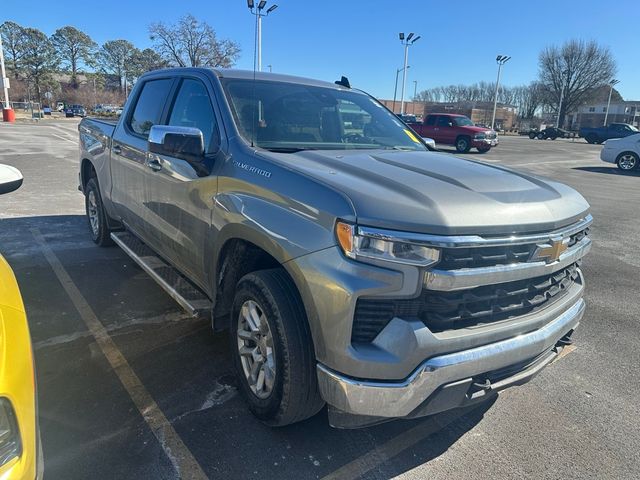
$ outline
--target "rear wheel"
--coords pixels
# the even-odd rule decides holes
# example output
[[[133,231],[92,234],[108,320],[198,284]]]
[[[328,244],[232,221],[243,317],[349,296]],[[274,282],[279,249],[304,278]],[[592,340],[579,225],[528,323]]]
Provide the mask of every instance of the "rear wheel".
[[[529,136],[530,139],[535,139],[536,137],[536,133],[534,132],[530,132],[528,136]]]
[[[107,217],[105,212],[96,178],[92,177],[87,183],[85,187],[85,208],[88,221],[93,242],[102,247],[109,246],[113,244],[110,234],[111,232],[108,226]]]
[[[456,138],[456,142],[455,145],[457,152],[462,153],[467,153],[470,149],[471,148],[470,141],[469,137],[464,136]]]
[[[541,140],[545,139],[545,137],[543,133],[539,133],[537,136],[538,139]]]
[[[319,393],[317,382],[315,354],[304,307],[294,284],[282,268],[249,273],[238,282],[234,299],[230,332],[233,361],[241,390],[253,414],[268,425],[282,426],[301,421],[314,415],[323,407],[324,403]]]
[[[617,157],[616,162],[617,165],[620,170],[627,171],[633,170],[638,168],[640,161],[638,155],[632,152],[623,152]]]

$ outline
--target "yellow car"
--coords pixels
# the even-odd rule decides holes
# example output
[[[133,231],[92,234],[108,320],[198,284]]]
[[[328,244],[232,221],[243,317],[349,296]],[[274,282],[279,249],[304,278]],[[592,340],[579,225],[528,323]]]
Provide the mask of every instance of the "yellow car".
[[[31,340],[25,310],[17,283],[12,270],[4,258],[0,254],[0,480],[34,479],[42,477],[42,455],[39,440],[37,418],[37,406],[34,367]],[[18,169],[0,164],[0,194],[7,193],[18,188],[22,182],[22,177]]]

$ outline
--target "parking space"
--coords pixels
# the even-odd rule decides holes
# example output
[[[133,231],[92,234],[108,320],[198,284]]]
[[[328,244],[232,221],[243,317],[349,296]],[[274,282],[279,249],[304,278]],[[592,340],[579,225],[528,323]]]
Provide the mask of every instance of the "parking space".
[[[20,168],[25,178],[23,189],[0,198],[0,249],[15,271],[25,301],[34,344],[46,479],[110,478],[295,478],[369,479],[562,477],[567,478],[635,478],[640,469],[639,376],[640,254],[634,240],[640,237],[637,206],[640,201],[640,174],[620,174],[614,166],[599,161],[600,146],[572,140],[541,141],[520,137],[501,137],[500,145],[486,154],[467,154],[467,158],[519,169],[559,180],[579,190],[592,205],[594,248],[585,262],[588,310],[575,338],[576,350],[541,373],[532,383],[503,392],[497,399],[470,410],[451,412],[420,420],[398,421],[362,430],[338,430],[328,427],[326,411],[303,423],[280,429],[266,428],[249,413],[238,393],[231,370],[227,332],[213,334],[207,321],[191,318],[118,248],[98,249],[90,240],[83,207],[84,198],[77,190],[77,120],[60,119],[32,124],[0,124],[0,162]]]

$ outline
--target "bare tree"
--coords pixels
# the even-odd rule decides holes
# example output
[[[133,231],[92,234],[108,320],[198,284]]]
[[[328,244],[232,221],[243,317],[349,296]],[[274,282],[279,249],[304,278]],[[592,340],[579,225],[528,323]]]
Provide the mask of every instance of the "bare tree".
[[[55,31],[51,38],[51,42],[57,50],[63,64],[71,73],[71,84],[74,89],[78,87],[77,75],[81,63],[91,66],[94,62],[95,51],[97,44],[85,33],[72,26],[65,26]]]
[[[149,71],[165,68],[168,66],[167,62],[156,52],[149,48],[142,50],[135,48],[130,52],[129,59],[126,66],[126,74],[127,80],[133,83],[143,74]]]
[[[192,15],[186,15],[178,20],[176,24],[154,23],[149,26],[150,39],[155,42],[153,47],[169,64],[182,67],[188,66],[197,67],[201,66],[220,67],[231,67],[239,56],[240,48],[238,44],[228,39],[218,40],[215,31],[208,23],[199,21]]]
[[[544,94],[542,85],[537,82],[533,82],[528,85],[524,85],[513,88],[514,98],[513,102],[518,110],[519,117],[522,119],[530,119],[534,118],[536,112],[543,103],[544,99]]]
[[[539,78],[546,92],[548,105],[559,114],[559,126],[563,125],[565,115],[587,101],[597,87],[607,84],[616,73],[616,63],[609,49],[593,41],[572,40],[565,43],[562,47],[552,46],[545,48],[539,55]],[[564,94],[560,110],[559,109],[561,92]]]
[[[25,48],[27,37],[25,32],[25,28],[11,21],[5,21],[0,27],[0,33],[2,36],[2,41],[9,68],[15,78],[18,79],[20,74],[21,62],[25,52]]]

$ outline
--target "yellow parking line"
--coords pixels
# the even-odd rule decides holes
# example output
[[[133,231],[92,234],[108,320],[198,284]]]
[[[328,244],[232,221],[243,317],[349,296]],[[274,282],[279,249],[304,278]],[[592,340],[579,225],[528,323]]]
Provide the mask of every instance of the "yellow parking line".
[[[133,370],[122,353],[118,348],[53,251],[47,244],[39,229],[33,227],[31,231],[53,271],[100,348],[144,419],[157,439],[175,468],[179,478],[198,480],[207,478],[200,466],[152,397]]]
[[[420,424],[407,431],[400,434],[381,445],[376,447],[360,457],[345,465],[324,477],[320,480],[348,480],[363,477],[366,473],[384,463],[433,434],[441,430],[449,424],[469,411],[467,410],[458,409],[443,413],[436,416],[429,417]]]

